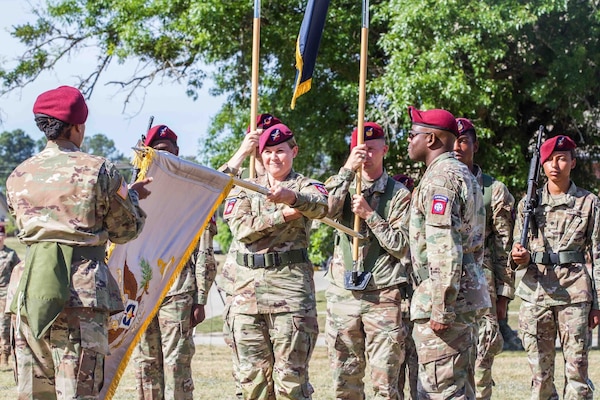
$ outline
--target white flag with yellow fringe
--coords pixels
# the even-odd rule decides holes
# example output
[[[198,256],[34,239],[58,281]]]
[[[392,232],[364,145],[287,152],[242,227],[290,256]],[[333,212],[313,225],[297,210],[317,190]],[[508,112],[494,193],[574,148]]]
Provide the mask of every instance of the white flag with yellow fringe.
[[[137,157],[133,164],[140,168],[139,180],[150,176],[154,180],[148,187],[152,194],[139,203],[147,215],[146,223],[139,237],[125,245],[113,245],[109,251],[108,265],[121,290],[125,311],[109,318],[109,343],[110,353],[105,360],[105,379],[100,398],[112,399],[135,346],[158,309],[170,287],[193,252],[207,224],[217,208],[227,195],[232,186],[232,177],[215,170],[187,161],[165,152],[146,148],[143,158]]]

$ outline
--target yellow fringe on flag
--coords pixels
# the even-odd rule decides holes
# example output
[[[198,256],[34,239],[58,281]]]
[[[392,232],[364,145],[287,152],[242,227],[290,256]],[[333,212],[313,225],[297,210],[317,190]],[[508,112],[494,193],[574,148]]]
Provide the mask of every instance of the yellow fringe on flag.
[[[297,98],[306,93],[311,89],[312,78],[311,78],[304,82],[301,82],[304,63],[300,49],[300,42],[298,38],[296,45],[296,68],[298,72],[298,76],[295,87],[291,103],[291,109],[295,109],[296,101]]]

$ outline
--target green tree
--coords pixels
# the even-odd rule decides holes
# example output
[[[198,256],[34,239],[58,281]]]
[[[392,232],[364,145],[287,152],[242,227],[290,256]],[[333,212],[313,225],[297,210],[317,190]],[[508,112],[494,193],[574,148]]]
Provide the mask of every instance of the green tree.
[[[0,185],[3,189],[5,188],[6,180],[12,171],[22,162],[34,154],[36,142],[31,138],[22,130],[17,129],[10,132],[5,131],[0,134]]]
[[[90,137],[85,135],[81,150],[94,155],[102,156],[112,161],[121,161],[124,157],[122,153],[117,150],[115,146],[114,141],[103,134],[99,133]]]

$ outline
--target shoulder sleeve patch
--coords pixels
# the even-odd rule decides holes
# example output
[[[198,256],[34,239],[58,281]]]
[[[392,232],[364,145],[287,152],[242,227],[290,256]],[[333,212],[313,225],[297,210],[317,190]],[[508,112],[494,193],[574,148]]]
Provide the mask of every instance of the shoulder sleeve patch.
[[[224,212],[224,216],[230,216],[233,211],[235,207],[235,205],[238,199],[236,198],[229,198],[226,203]]]
[[[119,188],[116,193],[124,200],[127,198],[128,194],[128,187],[124,179],[122,177],[121,179],[121,184]]]
[[[324,184],[318,182],[314,182],[310,184],[315,187],[319,192],[325,195],[328,195],[328,192]]]
[[[433,214],[440,215],[444,215],[446,212],[447,207],[448,203],[448,197],[443,195],[434,195],[432,199],[432,203],[431,212]]]

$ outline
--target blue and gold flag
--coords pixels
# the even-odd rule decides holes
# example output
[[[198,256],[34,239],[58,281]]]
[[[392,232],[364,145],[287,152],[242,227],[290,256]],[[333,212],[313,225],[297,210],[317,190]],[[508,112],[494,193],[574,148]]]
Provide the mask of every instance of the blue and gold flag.
[[[325,22],[328,8],[330,0],[309,0],[307,4],[305,13],[298,37],[296,47],[296,67],[297,71],[291,106],[293,110],[295,107],[296,99],[310,90],[313,72]]]

